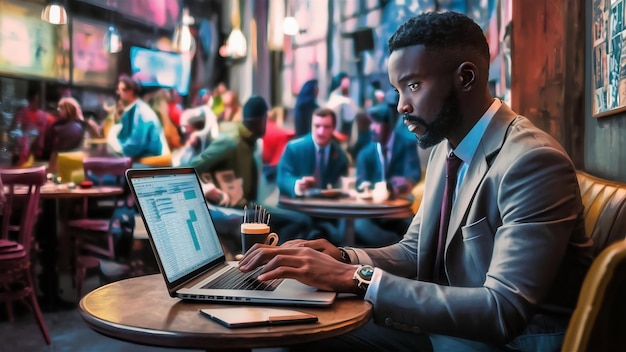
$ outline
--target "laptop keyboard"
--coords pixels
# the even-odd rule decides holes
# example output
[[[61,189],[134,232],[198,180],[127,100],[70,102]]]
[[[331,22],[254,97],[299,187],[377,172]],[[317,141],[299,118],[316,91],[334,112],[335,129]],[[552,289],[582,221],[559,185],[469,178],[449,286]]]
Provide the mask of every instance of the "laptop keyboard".
[[[235,267],[230,267],[227,271],[206,285],[202,286],[202,289],[224,289],[247,290],[274,291],[277,286],[282,282],[282,279],[277,279],[269,281],[260,281],[256,279],[262,268],[260,267],[251,272],[243,273]]]

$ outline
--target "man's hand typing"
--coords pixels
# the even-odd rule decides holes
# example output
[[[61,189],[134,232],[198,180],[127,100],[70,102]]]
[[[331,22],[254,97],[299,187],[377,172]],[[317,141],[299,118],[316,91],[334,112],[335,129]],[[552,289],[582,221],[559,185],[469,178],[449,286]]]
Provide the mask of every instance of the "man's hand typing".
[[[260,266],[265,266],[257,279],[264,281],[281,278],[291,278],[322,290],[355,293],[356,287],[353,277],[356,266],[338,261],[339,251],[335,246],[337,257],[331,256],[323,251],[332,251],[324,239],[315,241],[290,241],[279,247],[256,244],[247,252],[239,263],[239,269],[243,272],[249,272]]]

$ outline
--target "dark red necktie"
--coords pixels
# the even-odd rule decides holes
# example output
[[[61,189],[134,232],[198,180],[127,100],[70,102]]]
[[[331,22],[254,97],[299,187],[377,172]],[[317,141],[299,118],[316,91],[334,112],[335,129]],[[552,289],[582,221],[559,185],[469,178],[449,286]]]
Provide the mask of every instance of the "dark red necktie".
[[[443,274],[443,258],[452,205],[453,196],[456,186],[457,176],[458,170],[463,161],[452,153],[446,159],[446,183],[442,202],[437,250],[434,269],[434,278],[435,282],[447,281]]]

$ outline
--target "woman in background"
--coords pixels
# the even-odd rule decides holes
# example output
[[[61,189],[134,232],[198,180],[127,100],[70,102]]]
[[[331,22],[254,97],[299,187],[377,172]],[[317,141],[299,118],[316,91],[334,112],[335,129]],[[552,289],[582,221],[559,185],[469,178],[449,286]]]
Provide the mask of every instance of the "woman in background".
[[[80,104],[73,97],[65,97],[59,100],[58,107],[59,116],[57,121],[52,125],[50,130],[52,143],[51,148],[50,168],[51,172],[56,171],[56,159],[57,153],[62,152],[76,150],[82,148],[86,133],[90,138],[101,138],[100,130],[97,124],[92,120],[85,120]]]

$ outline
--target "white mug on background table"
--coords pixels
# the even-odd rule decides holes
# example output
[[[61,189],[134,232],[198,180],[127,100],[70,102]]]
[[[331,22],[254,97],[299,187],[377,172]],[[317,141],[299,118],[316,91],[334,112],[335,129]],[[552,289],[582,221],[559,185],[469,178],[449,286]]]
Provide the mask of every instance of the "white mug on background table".
[[[372,201],[375,203],[381,203],[385,201],[389,198],[389,192],[387,188],[387,184],[385,181],[375,182],[374,188],[372,192]]]

